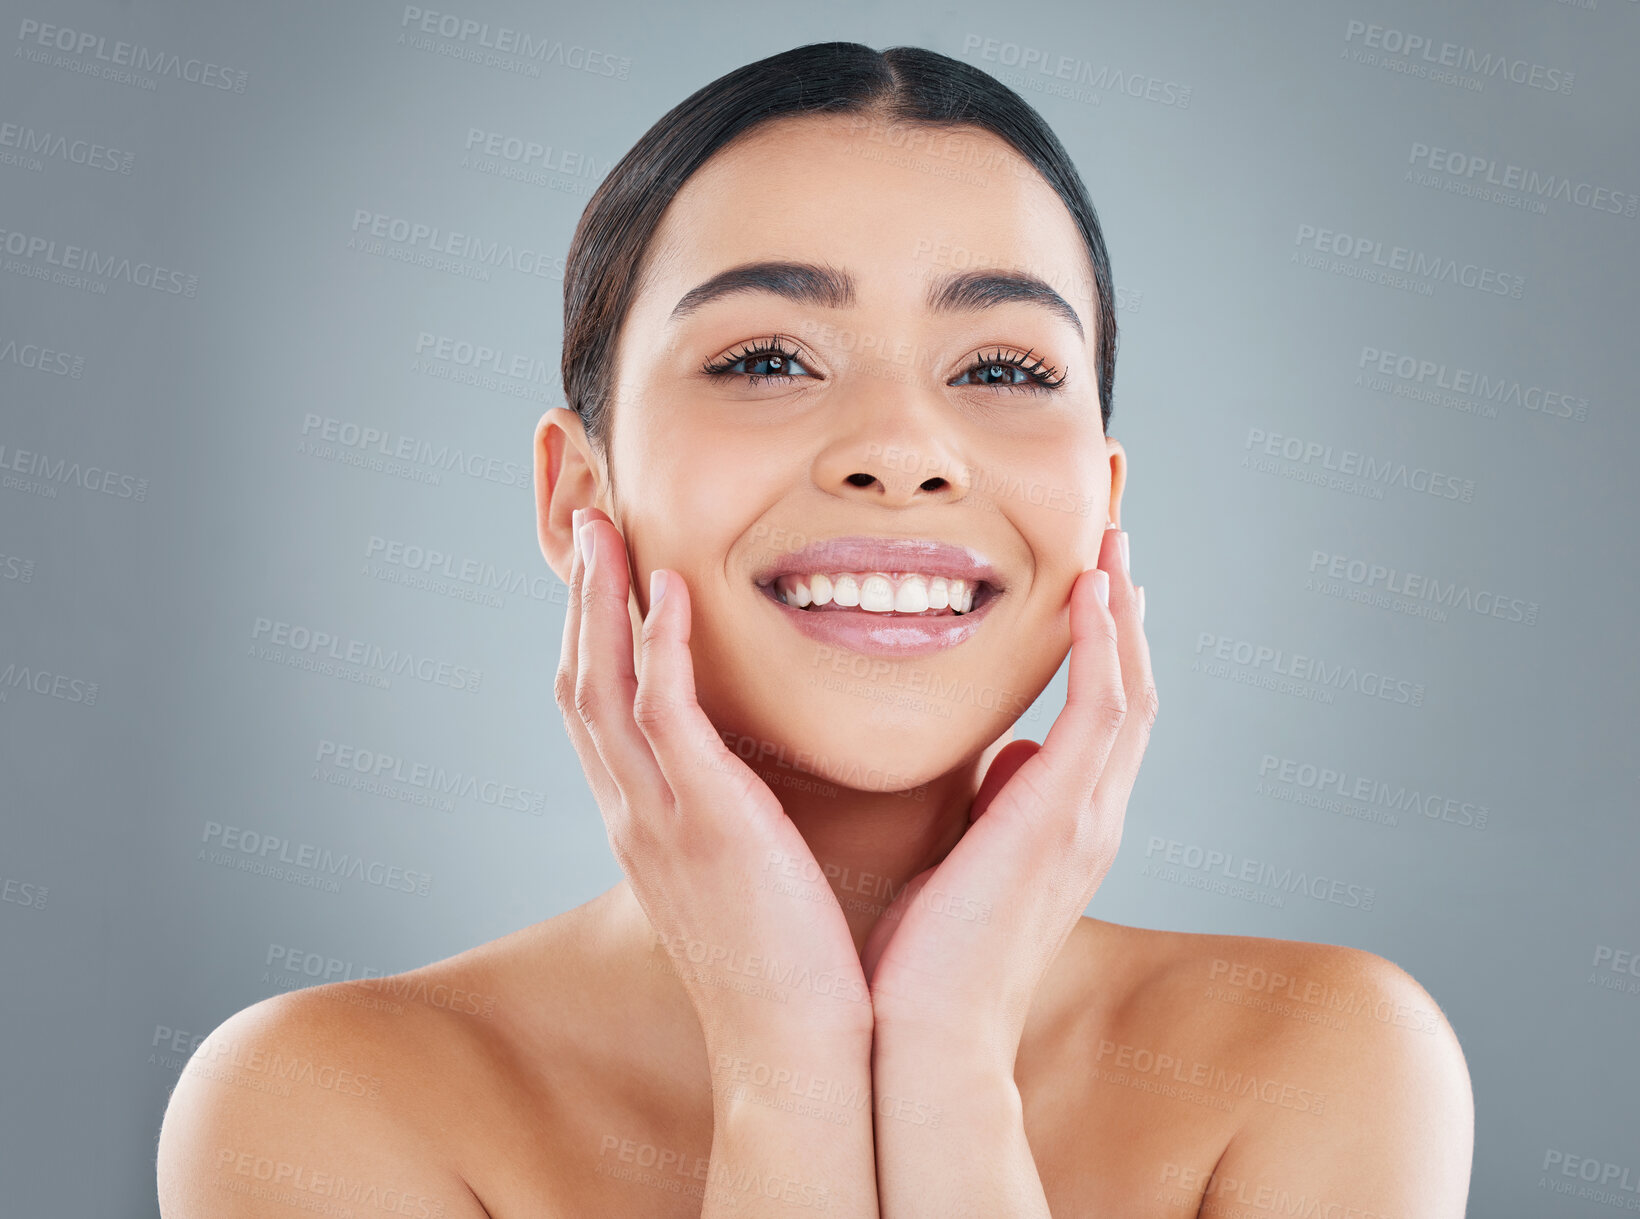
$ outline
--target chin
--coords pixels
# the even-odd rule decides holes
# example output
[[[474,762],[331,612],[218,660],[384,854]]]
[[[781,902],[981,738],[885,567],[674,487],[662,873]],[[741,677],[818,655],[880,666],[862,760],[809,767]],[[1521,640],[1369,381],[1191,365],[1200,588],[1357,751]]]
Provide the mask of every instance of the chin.
[[[720,715],[708,712],[730,752],[755,768],[770,768],[783,775],[804,775],[835,786],[865,792],[912,792],[964,764],[1007,732],[1017,716],[979,707],[972,702],[913,693],[886,681],[874,684],[849,678],[848,688],[827,688],[819,676],[813,686],[770,684],[768,670],[744,676],[755,692],[748,700],[743,693]]]

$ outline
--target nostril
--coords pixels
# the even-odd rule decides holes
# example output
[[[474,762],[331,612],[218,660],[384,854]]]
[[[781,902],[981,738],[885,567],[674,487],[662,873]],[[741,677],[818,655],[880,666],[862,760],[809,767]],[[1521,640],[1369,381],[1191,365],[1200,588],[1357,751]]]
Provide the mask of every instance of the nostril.
[[[868,486],[876,481],[874,476],[866,473],[857,473],[849,475],[846,481],[852,485],[861,487]]]

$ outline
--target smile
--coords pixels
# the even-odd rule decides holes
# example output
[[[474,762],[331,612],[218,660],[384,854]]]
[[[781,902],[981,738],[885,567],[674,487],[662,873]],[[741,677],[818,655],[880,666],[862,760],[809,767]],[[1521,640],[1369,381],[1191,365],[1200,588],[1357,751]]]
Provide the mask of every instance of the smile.
[[[966,547],[930,539],[855,535],[816,541],[798,552],[777,557],[754,576],[754,585],[788,623],[810,638],[842,649],[879,654],[916,655],[949,649],[971,637],[1005,592],[1002,574],[980,554]]]
[[[995,594],[995,587],[986,582],[911,572],[843,572],[779,576],[771,586],[782,604],[816,612],[855,609],[874,614],[965,615]]]

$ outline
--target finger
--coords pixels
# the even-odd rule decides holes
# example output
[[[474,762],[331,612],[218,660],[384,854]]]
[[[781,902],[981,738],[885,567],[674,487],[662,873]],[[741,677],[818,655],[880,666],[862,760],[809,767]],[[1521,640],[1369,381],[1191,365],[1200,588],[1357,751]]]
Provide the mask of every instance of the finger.
[[[1118,583],[1114,572],[1119,566],[1115,529],[1107,529],[1104,536],[1097,568],[1082,573],[1072,587],[1070,614],[1072,640],[1066,705],[1046,735],[1042,750],[1022,768],[1022,776],[1047,799],[1074,817],[1091,806],[1099,778],[1125,721],[1128,709],[1120,663],[1117,622],[1096,590],[1096,571],[1105,572],[1113,591]]]
[[[1043,747],[1037,743],[1027,739],[1011,741],[1001,749],[993,759],[972,802],[969,819],[971,824],[982,816],[994,798],[1024,763]]]
[[[608,810],[620,799],[620,793],[601,757],[595,743],[575,705],[579,666],[579,644],[581,615],[581,590],[585,571],[580,546],[575,544],[572,548],[567,604],[559,664],[555,675],[554,694],[562,715],[566,733],[579,758],[600,810]]]
[[[874,924],[861,948],[862,971],[869,986],[884,952],[901,922],[923,888],[937,871],[937,865],[919,873],[911,879]]]
[[[690,640],[692,635],[692,604],[686,582],[675,571],[665,570],[651,574],[664,578],[664,591],[657,605],[651,584],[650,610],[643,624],[641,673],[633,706],[633,718],[650,746],[654,760],[670,788],[693,807],[716,807],[722,803],[725,779],[739,785],[729,793],[744,807],[778,808],[778,802],[760,778],[731,752],[698,702]]]
[[[626,807],[646,813],[668,806],[671,795],[646,739],[632,718],[637,687],[632,651],[633,641],[629,612],[630,582],[625,542],[612,522],[597,509],[586,509],[581,533],[588,557],[581,584],[575,707]]]
[[[1099,780],[1094,799],[1103,807],[1124,807],[1134,785],[1159,707],[1148,642],[1143,630],[1142,601],[1123,562],[1116,562],[1111,569],[1111,610],[1118,630],[1118,649],[1127,713]],[[1107,531],[1106,545],[1114,544],[1116,531]]]

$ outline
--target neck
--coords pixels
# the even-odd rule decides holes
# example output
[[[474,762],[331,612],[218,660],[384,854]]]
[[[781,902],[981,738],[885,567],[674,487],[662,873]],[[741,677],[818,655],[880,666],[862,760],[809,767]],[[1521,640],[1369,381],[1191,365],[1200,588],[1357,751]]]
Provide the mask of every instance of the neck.
[[[884,912],[918,874],[939,864],[967,831],[974,798],[996,753],[1014,738],[1011,728],[979,753],[947,773],[916,787],[900,791],[871,791],[845,787],[804,771],[762,760],[747,760],[747,764],[769,786],[798,830],[835,895],[859,952]],[[652,949],[653,931],[631,891],[630,881],[624,879],[613,893],[644,952]],[[796,868],[802,860],[780,865]]]
[[[939,864],[967,831],[972,803],[993,757],[1012,737],[1011,730],[971,759],[935,779],[903,791],[871,791],[848,788],[785,767],[752,765],[779,799],[830,884],[859,949],[888,906],[918,874]]]

